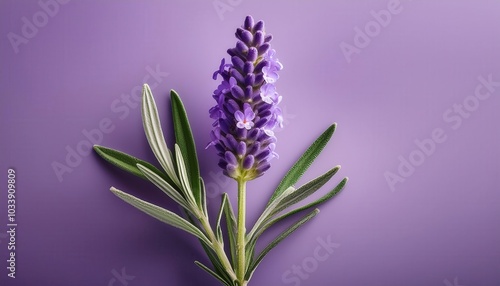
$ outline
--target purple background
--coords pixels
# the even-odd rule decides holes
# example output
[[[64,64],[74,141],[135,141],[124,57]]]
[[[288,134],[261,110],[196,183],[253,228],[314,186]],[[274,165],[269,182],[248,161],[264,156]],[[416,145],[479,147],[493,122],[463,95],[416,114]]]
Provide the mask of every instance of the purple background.
[[[132,177],[103,162],[92,152],[59,181],[52,167],[53,162],[65,163],[67,150],[86,140],[81,131],[98,128],[100,121],[108,117],[114,128],[100,143],[154,161],[143,133],[139,107],[128,107],[128,115],[120,98],[142,83],[149,67],[168,74],[156,79],[149,77],[166,128],[170,131],[168,91],[173,88],[181,94],[189,114],[201,162],[202,174],[211,187],[210,209],[214,214],[219,204],[218,194],[225,190],[234,198],[236,185],[221,178],[214,150],[204,150],[211,124],[207,110],[214,104],[211,94],[218,84],[210,78],[228,48],[235,44],[234,31],[248,14],[265,21],[284,69],[277,85],[286,110],[285,127],[278,135],[280,160],[276,160],[267,175],[249,184],[248,203],[249,226],[254,222],[280,178],[308,145],[332,122],[339,122],[334,139],[303,179],[303,183],[338,163],[344,167],[329,185],[329,189],[344,176],[351,178],[345,191],[322,208],[319,216],[271,252],[254,275],[253,285],[447,285],[500,285],[500,175],[499,87],[455,128],[442,117],[453,105],[471,101],[480,75],[500,82],[500,1],[401,1],[399,14],[347,62],[339,45],[343,42],[354,45],[355,27],[363,28],[374,19],[370,12],[385,9],[390,1],[218,1],[231,9],[218,14],[211,1],[72,1],[60,7],[16,53],[7,35],[11,32],[22,36],[23,16],[30,21],[43,10],[37,1],[5,1],[0,2],[1,107],[0,285],[219,285],[194,265],[193,260],[207,261],[197,241],[188,235],[140,213],[108,192],[111,185],[176,210],[176,206],[147,182]],[[6,179],[8,167],[17,170],[17,279],[6,278]],[[441,128],[446,137],[414,172],[392,190],[383,175],[387,171],[397,174],[400,155],[407,159],[417,147],[413,141],[429,138],[435,128]],[[312,262],[319,238],[340,244],[326,261]],[[304,266],[309,267],[308,278],[290,281],[292,265]],[[135,279],[121,283],[113,277],[123,269]],[[269,241],[280,229],[269,232],[261,242]]]

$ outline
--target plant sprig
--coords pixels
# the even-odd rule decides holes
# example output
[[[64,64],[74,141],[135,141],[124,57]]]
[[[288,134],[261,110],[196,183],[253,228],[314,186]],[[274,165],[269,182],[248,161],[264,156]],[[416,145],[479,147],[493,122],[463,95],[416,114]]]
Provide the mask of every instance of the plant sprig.
[[[240,286],[247,285],[258,265],[267,254],[283,240],[319,213],[316,207],[331,199],[343,189],[348,179],[344,178],[335,188],[317,200],[301,206],[295,206],[317,191],[329,181],[341,167],[337,166],[322,175],[299,187],[294,186],[331,139],[337,124],[331,125],[305,152],[291,168],[273,193],[261,216],[245,237],[243,269],[241,268],[237,249],[238,223],[227,193],[223,193],[220,207],[217,214],[215,228],[210,225],[207,209],[206,191],[200,174],[196,148],[186,111],[180,98],[175,91],[170,91],[175,140],[173,152],[169,149],[165,141],[156,104],[149,86],[145,83],[142,95],[142,116],[145,133],[151,148],[162,170],[147,162],[111,148],[95,145],[94,149],[103,159],[128,172],[149,181],[161,190],[184,210],[186,219],[175,213],[145,201],[112,187],[111,191],[120,198],[138,209],[159,220],[193,235],[198,238],[212,264],[211,268],[197,261],[196,265],[227,286]],[[267,229],[296,213],[313,209],[309,213],[291,224],[289,228],[280,234],[256,256],[255,249],[258,239]],[[223,248],[226,241],[229,245],[230,251],[227,255]],[[238,270],[243,271],[244,277],[237,277]],[[224,229],[221,225],[223,219],[226,224]]]

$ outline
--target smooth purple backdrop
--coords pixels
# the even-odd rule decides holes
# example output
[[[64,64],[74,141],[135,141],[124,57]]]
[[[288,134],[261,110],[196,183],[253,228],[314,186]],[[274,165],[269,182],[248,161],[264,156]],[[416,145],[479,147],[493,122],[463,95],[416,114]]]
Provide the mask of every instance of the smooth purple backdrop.
[[[278,135],[279,158],[265,176],[249,184],[248,201],[249,228],[256,219],[279,180],[308,145],[333,121],[339,124],[332,141],[301,182],[305,182],[339,163],[343,168],[323,192],[347,175],[351,179],[344,191],[321,209],[320,215],[272,251],[254,275],[252,285],[351,285],[355,286],[500,285],[500,155],[499,150],[500,88],[495,83],[477,89],[490,97],[479,100],[475,95],[480,76],[500,82],[500,1],[401,1],[399,5],[393,0],[367,1],[250,1],[246,0],[184,1],[70,1],[64,4],[48,0],[34,1],[3,0],[0,4],[1,107],[0,134],[0,285],[133,285],[219,285],[216,281],[194,265],[193,260],[207,261],[195,238],[142,214],[107,191],[111,185],[177,211],[177,207],[152,185],[112,167],[92,153],[66,163],[68,149],[88,152],[85,133],[111,122],[100,143],[154,161],[142,129],[140,110],[133,96],[144,81],[151,85],[171,143],[168,91],[175,88],[185,102],[197,144],[202,173],[210,189],[209,207],[212,214],[218,209],[220,192],[227,191],[234,200],[236,185],[220,175],[214,149],[204,150],[211,125],[207,110],[214,104],[211,94],[218,84],[210,78],[228,48],[235,44],[234,31],[248,14],[266,21],[268,32],[274,34],[274,48],[285,67],[277,84],[285,114],[285,127]],[[17,171],[17,278],[7,278],[6,199],[8,167]],[[318,248],[321,240],[337,243],[332,254]],[[446,141],[432,145],[428,139],[436,129]],[[262,242],[269,241],[291,221],[266,234]],[[58,163],[68,166],[59,179],[52,166]],[[427,142],[427,155],[423,157],[415,141]],[[406,166],[399,168],[401,159],[416,162],[414,170]],[[386,179],[388,172],[401,178],[391,184]],[[456,104],[465,104],[468,109],[460,111]]]

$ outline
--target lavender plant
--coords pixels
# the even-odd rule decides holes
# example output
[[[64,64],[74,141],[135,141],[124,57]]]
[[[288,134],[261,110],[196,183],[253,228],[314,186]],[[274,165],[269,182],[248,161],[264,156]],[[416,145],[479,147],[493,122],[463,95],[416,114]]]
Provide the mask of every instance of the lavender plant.
[[[220,158],[219,164],[225,175],[236,180],[238,187],[238,212],[236,217],[226,192],[222,197],[214,228],[210,225],[204,184],[200,174],[195,144],[186,112],[179,95],[173,89],[170,94],[175,138],[173,153],[168,147],[164,138],[156,105],[149,86],[144,84],[142,99],[142,119],[147,140],[161,168],[127,154],[113,149],[95,145],[94,149],[101,157],[122,169],[153,183],[171,199],[180,205],[184,212],[183,216],[145,201],[112,187],[111,191],[126,202],[161,221],[190,233],[198,238],[213,267],[207,266],[198,261],[194,263],[227,286],[247,286],[260,261],[280,242],[320,212],[316,207],[329,200],[342,190],[348,179],[344,178],[330,191],[318,199],[301,206],[296,206],[327,183],[341,167],[336,166],[320,176],[299,187],[294,186],[323,149],[334,133],[336,124],[331,125],[319,136],[290,169],[274,191],[261,215],[250,230],[246,232],[246,183],[263,175],[270,167],[270,161],[277,156],[275,149],[277,140],[273,130],[282,127],[283,120],[281,110],[278,106],[282,98],[277,92],[275,85],[283,66],[276,57],[276,52],[271,46],[272,35],[265,33],[265,24],[261,21],[255,22],[251,16],[247,16],[242,27],[236,30],[237,45],[227,51],[230,57],[230,64],[222,59],[219,69],[213,74],[214,81],[220,76],[222,81],[213,94],[216,104],[208,111],[214,122],[210,133],[211,141],[206,147],[215,147]],[[260,237],[267,229],[297,213],[309,210],[309,212],[294,223],[256,255],[256,245]],[[229,253],[225,253],[225,243],[229,244]],[[225,234],[222,226],[225,222]]]

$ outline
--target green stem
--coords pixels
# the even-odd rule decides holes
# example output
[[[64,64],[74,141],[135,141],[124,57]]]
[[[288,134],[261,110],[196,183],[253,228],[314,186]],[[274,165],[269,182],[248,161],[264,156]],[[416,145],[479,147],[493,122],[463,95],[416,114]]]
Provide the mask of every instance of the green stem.
[[[246,247],[245,238],[246,232],[245,223],[246,209],[245,211],[246,199],[246,181],[241,179],[238,182],[238,200],[237,237],[237,278],[240,286],[247,284],[245,280],[246,262],[245,256],[246,252],[245,245]]]
[[[210,225],[206,216],[204,216],[200,215],[199,219],[209,238],[209,239],[212,243],[213,250],[215,251],[220,260],[220,261],[226,270],[229,275],[230,275],[231,279],[236,280],[236,276],[234,273],[229,260],[227,257],[223,247],[216,238],[216,237]]]

